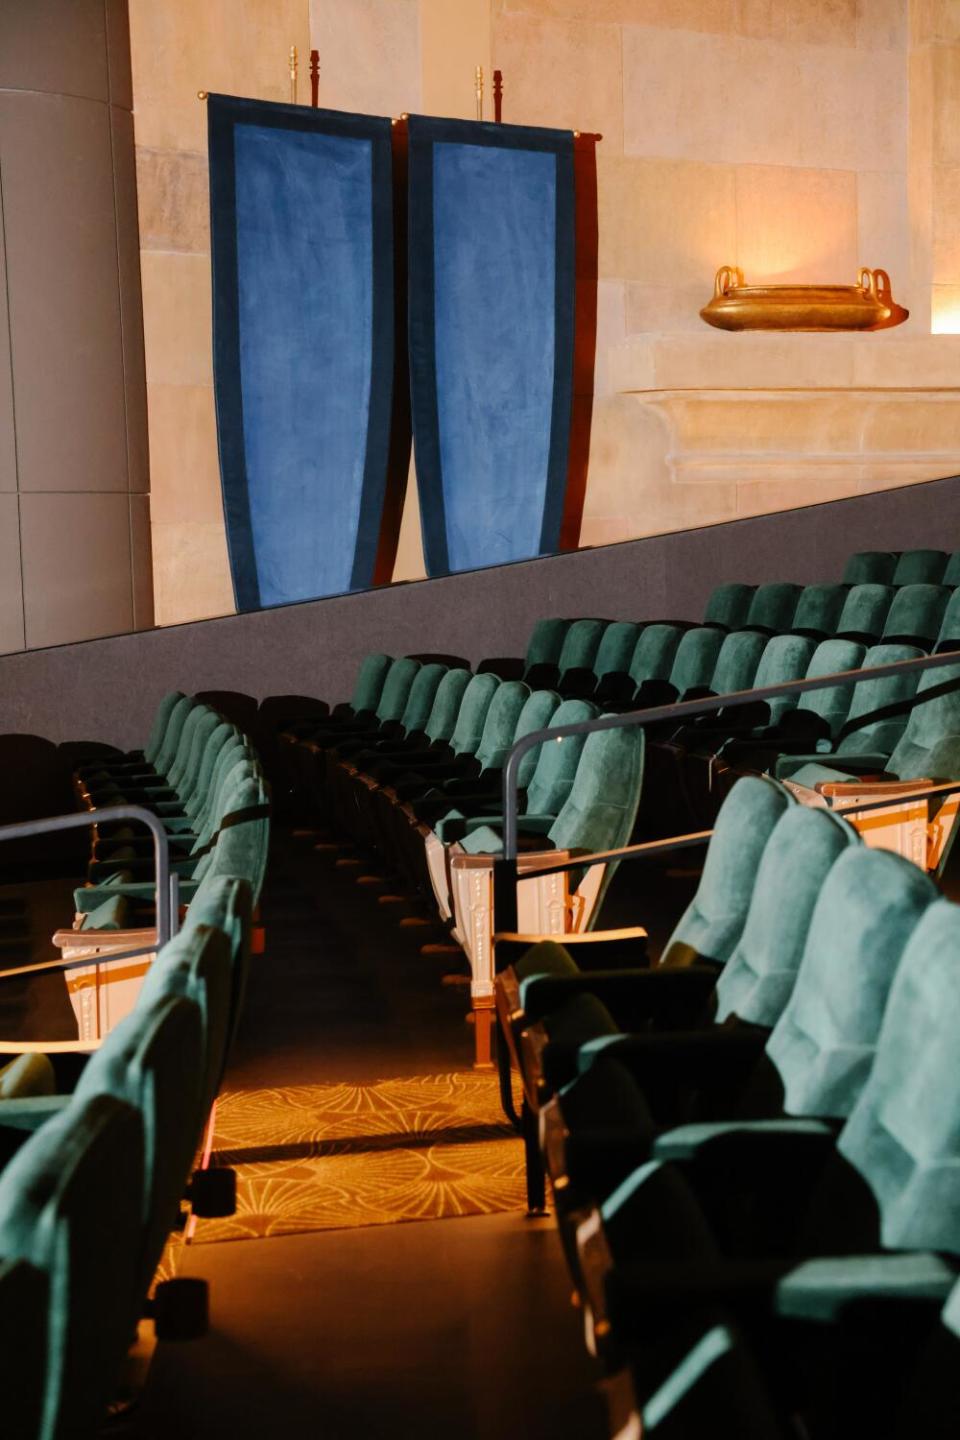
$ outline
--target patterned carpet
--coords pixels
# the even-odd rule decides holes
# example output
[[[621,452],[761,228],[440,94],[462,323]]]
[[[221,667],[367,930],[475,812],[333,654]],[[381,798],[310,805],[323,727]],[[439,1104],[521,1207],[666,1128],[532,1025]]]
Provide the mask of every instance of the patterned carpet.
[[[217,1107],[214,1162],[235,1167],[238,1179],[238,1213],[227,1219],[198,1220],[194,1240],[203,1243],[524,1209],[523,1146],[502,1118],[496,1076],[467,1072],[378,1081],[369,1085],[322,1084],[235,1092],[222,1095]]]

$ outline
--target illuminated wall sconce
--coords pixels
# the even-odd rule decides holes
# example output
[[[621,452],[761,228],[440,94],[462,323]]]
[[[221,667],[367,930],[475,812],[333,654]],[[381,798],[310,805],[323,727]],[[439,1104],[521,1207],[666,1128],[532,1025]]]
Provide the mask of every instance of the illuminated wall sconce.
[[[861,268],[856,285],[812,285],[780,284],[764,286],[747,286],[738,267],[724,266],[717,272],[713,299],[699,312],[705,323],[726,330],[768,330],[809,332],[850,331],[871,331],[898,325],[908,318],[909,312],[893,300],[889,276],[885,270]]]

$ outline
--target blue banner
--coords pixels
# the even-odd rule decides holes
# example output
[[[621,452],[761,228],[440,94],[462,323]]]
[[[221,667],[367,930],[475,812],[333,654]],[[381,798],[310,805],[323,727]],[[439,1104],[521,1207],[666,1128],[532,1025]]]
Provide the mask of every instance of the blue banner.
[[[377,574],[384,512],[397,510],[390,451],[395,362],[393,176],[391,120],[211,95],[208,102],[213,282],[214,370],[222,484],[228,542],[237,607],[246,610],[365,588],[388,575]]]
[[[412,116],[409,121],[409,323],[412,415],[426,569],[430,576],[529,558],[559,549],[569,460],[575,311],[575,221],[574,136],[568,132]]]

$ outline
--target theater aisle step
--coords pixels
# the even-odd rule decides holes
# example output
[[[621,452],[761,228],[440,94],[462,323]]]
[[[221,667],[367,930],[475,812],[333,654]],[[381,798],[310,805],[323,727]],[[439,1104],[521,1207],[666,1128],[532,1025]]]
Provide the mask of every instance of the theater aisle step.
[[[145,1394],[123,1427],[124,1440],[321,1435],[327,1440],[359,1436],[422,1437],[447,1434],[484,1440],[592,1440],[605,1434],[605,1411],[593,1384],[596,1374],[584,1350],[578,1313],[568,1304],[569,1283],[552,1220],[527,1222],[519,1206],[509,1212],[203,1243],[203,1224],[178,1259],[178,1274],[201,1276],[210,1282],[211,1332],[200,1342],[158,1345]],[[336,866],[336,855],[281,833],[277,838],[263,903],[268,948],[254,963],[239,1041],[225,1087],[230,1092],[335,1085],[367,1086],[401,1077],[471,1075],[472,1033],[465,1020],[469,997],[462,987],[439,984],[445,962],[420,956],[423,930],[400,927],[398,907],[377,905],[374,887],[356,885],[350,868]]]

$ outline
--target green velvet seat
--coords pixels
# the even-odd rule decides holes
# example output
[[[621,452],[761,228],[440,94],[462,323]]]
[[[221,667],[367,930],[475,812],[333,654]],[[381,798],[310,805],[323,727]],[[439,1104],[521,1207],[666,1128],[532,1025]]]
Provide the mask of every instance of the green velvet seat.
[[[349,760],[354,756],[386,741],[402,742],[405,737],[423,733],[431,714],[434,701],[439,687],[447,672],[447,667],[437,663],[422,664],[414,677],[400,715],[396,720],[382,722],[378,728],[377,739],[359,738],[352,741],[345,740],[337,746],[337,754],[343,760]]]
[[[704,611],[703,623],[717,625],[729,631],[744,626],[756,586],[735,582],[729,582],[718,586],[712,591]]]
[[[859,586],[863,584],[874,584],[887,585],[891,584],[898,558],[894,552],[870,551],[852,553],[845,565],[842,577],[843,583],[853,586]]]
[[[142,750],[129,752],[119,759],[93,760],[77,766],[77,772],[81,777],[90,774],[111,775],[129,770],[153,767],[161,750],[174,709],[180,701],[186,698],[181,691],[175,690],[166,693],[159,702],[147,741]]]
[[[217,712],[208,706],[197,704],[184,724],[176,754],[166,775],[143,779],[111,780],[103,783],[87,782],[87,798],[91,807],[122,803],[144,803],[150,808],[153,801],[164,799],[175,801],[183,808],[194,793],[206,748],[214,733],[223,722]]]
[[[790,627],[793,632],[819,639],[834,635],[848,595],[847,589],[843,584],[823,583],[805,586],[799,596]]]
[[[557,678],[557,667],[565,638],[572,622],[568,619],[556,617],[543,617],[535,622],[523,657],[491,658],[485,659],[476,667],[477,673],[492,673],[503,679],[523,679],[533,688],[553,685]]]
[[[14,1324],[5,1323],[1,1366],[4,1385],[4,1431],[14,1440],[62,1440],[96,1434],[103,1421],[118,1373],[140,1314],[139,1269],[143,1232],[144,1155],[141,1118],[136,1109],[109,1095],[100,1095],[68,1107],[28,1140],[0,1174],[0,1255],[3,1265],[3,1303],[24,1302]],[[13,1282],[20,1266],[20,1294]]]
[[[945,608],[940,628],[934,647],[935,654],[960,649],[960,589],[953,592]]]
[[[593,697],[599,704],[630,703],[638,687],[645,681],[667,681],[685,627],[677,624],[654,623],[644,627],[640,633],[625,671],[619,674],[608,672],[597,683]]]
[[[836,624],[837,637],[859,641],[867,646],[879,641],[891,606],[898,593],[892,585],[876,583],[863,583],[853,586],[848,592]]]
[[[599,647],[610,622],[602,619],[584,618],[572,621],[566,633],[554,673],[543,667],[539,667],[536,673],[537,685],[562,690],[565,683],[565,677],[570,676],[573,681],[586,670],[592,672]]]
[[[951,592],[944,585],[917,583],[903,586],[897,593],[892,603],[884,625],[882,640],[888,643],[916,644],[924,648],[931,648],[937,637]]]
[[[763,629],[770,633],[786,632],[790,629],[802,589],[799,585],[786,582],[771,582],[759,586],[753,595],[744,626]]]
[[[899,557],[894,572],[892,582],[895,586],[906,586],[919,583],[940,584],[945,573],[948,560],[946,552],[932,549],[915,549],[902,552]]]
[[[947,564],[941,583],[949,587],[954,588],[960,585],[960,550],[955,550],[949,557]]]
[[[643,679],[637,689],[630,706],[641,708],[672,703],[693,692],[699,693],[708,688],[726,637],[721,628],[710,626],[698,626],[686,630],[679,639],[668,676],[665,680]]]
[[[137,779],[165,779],[177,756],[183,730],[191,714],[197,708],[197,703],[192,696],[179,695],[170,709],[158,748],[152,759],[132,762],[113,771],[99,766],[84,770],[82,782],[84,787],[106,783],[111,780],[136,783]]]
[[[560,682],[564,696],[568,698],[591,698],[606,677],[619,675],[627,671],[642,628],[636,623],[619,621],[607,624],[591,665],[578,670],[570,669],[564,673]]]

